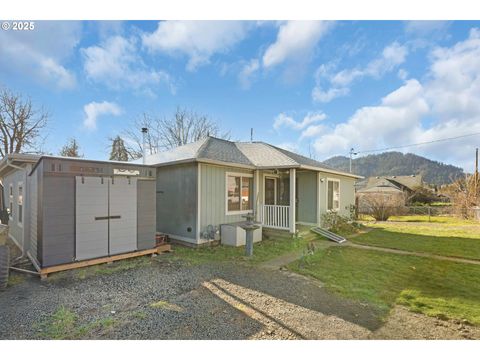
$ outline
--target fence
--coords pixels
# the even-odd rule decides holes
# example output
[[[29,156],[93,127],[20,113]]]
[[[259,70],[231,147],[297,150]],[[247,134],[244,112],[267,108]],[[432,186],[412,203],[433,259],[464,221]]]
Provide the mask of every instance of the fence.
[[[458,208],[446,205],[448,206],[386,206],[373,209],[372,207],[364,206],[357,208],[357,216],[366,215],[372,216],[375,213],[379,212],[393,216],[411,215],[426,216],[430,217],[435,216],[456,216],[473,219],[480,221],[480,207],[462,208]]]

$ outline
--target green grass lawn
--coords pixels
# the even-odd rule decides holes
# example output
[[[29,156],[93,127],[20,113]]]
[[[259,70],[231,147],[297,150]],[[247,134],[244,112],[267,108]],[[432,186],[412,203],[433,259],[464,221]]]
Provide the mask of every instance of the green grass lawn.
[[[480,259],[480,223],[448,217],[432,217],[430,222],[424,222],[428,221],[428,217],[418,216],[406,216],[400,217],[392,218],[393,221],[370,223],[366,225],[374,229],[366,234],[360,235],[351,239],[351,241],[360,244],[378,246],[388,248],[427,253],[446,256],[461,257],[471,259]]]
[[[343,296],[376,305],[386,313],[395,304],[404,305],[413,311],[442,318],[465,319],[474,324],[480,325],[480,266],[418,257],[384,253],[368,250],[345,247],[333,247],[321,250],[301,261],[295,262],[289,265],[290,270],[317,278],[323,282],[328,289]]]
[[[257,264],[294,251],[301,251],[307,248],[307,244],[312,240],[321,239],[307,229],[303,229],[300,233],[300,237],[294,237],[286,232],[269,239],[264,239],[260,242],[254,244],[253,256],[249,258],[245,256],[245,247],[219,246],[191,248],[180,246],[174,247],[175,256],[187,261],[192,264],[197,264],[217,261],[224,262],[228,261],[241,262],[248,264]]]

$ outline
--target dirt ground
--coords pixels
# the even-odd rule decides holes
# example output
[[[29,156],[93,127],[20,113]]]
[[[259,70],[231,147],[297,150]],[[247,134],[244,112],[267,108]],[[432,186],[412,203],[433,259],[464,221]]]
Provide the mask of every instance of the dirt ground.
[[[480,339],[480,328],[459,322],[441,320],[410,312],[399,306],[386,316],[373,306],[342,298],[327,291],[321,283],[284,270],[214,263],[192,266],[176,259],[170,253],[151,259],[139,260],[138,265],[117,271],[104,271],[86,276],[80,271],[71,271],[52,276],[46,283],[29,276],[15,275],[16,282],[0,294],[0,339],[37,339],[52,338],[51,319],[60,307],[67,309],[74,315],[74,321],[67,330],[54,328],[57,332],[67,331],[65,338],[110,339]],[[78,328],[89,329],[80,333]]]

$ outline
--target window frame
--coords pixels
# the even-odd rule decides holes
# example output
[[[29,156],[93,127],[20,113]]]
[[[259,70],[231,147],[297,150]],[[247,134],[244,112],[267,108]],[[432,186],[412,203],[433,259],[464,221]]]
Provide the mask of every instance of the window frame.
[[[225,188],[224,192],[225,198],[225,215],[237,215],[246,214],[250,213],[254,211],[254,178],[253,174],[247,173],[226,172],[225,177]],[[228,206],[228,177],[240,177],[240,197],[241,199],[242,178],[252,178],[252,200],[251,209],[245,210],[241,210],[241,201],[240,204],[240,210],[235,210],[229,211]]]
[[[17,217],[17,224],[19,227],[23,227],[24,217],[24,204],[25,190],[24,186],[23,181],[21,181],[17,183],[17,203],[16,201],[17,208],[17,212],[18,216]],[[20,191],[19,192],[20,186],[22,189],[22,200],[20,205]],[[21,213],[21,217],[19,216],[20,214],[20,207],[21,205],[22,210]]]
[[[340,206],[341,200],[341,183],[340,179],[336,178],[327,178],[326,181],[326,211],[329,212],[336,212],[340,211],[341,205]],[[328,194],[329,188],[328,183],[331,182],[337,182],[338,184],[338,208],[333,208],[333,203],[334,201],[332,197],[332,209],[329,209],[328,206],[328,200],[329,195]],[[333,198],[333,193],[332,196]]]

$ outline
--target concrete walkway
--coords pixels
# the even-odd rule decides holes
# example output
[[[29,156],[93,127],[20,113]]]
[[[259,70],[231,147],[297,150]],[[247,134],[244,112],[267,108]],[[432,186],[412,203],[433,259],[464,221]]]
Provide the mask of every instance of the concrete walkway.
[[[285,254],[267,261],[259,265],[261,268],[275,270],[281,269],[290,263],[302,258],[305,254],[306,249],[302,249],[304,250],[299,250]],[[322,241],[315,241],[315,250],[325,249],[332,246],[341,246],[333,241],[326,241],[320,240]]]

